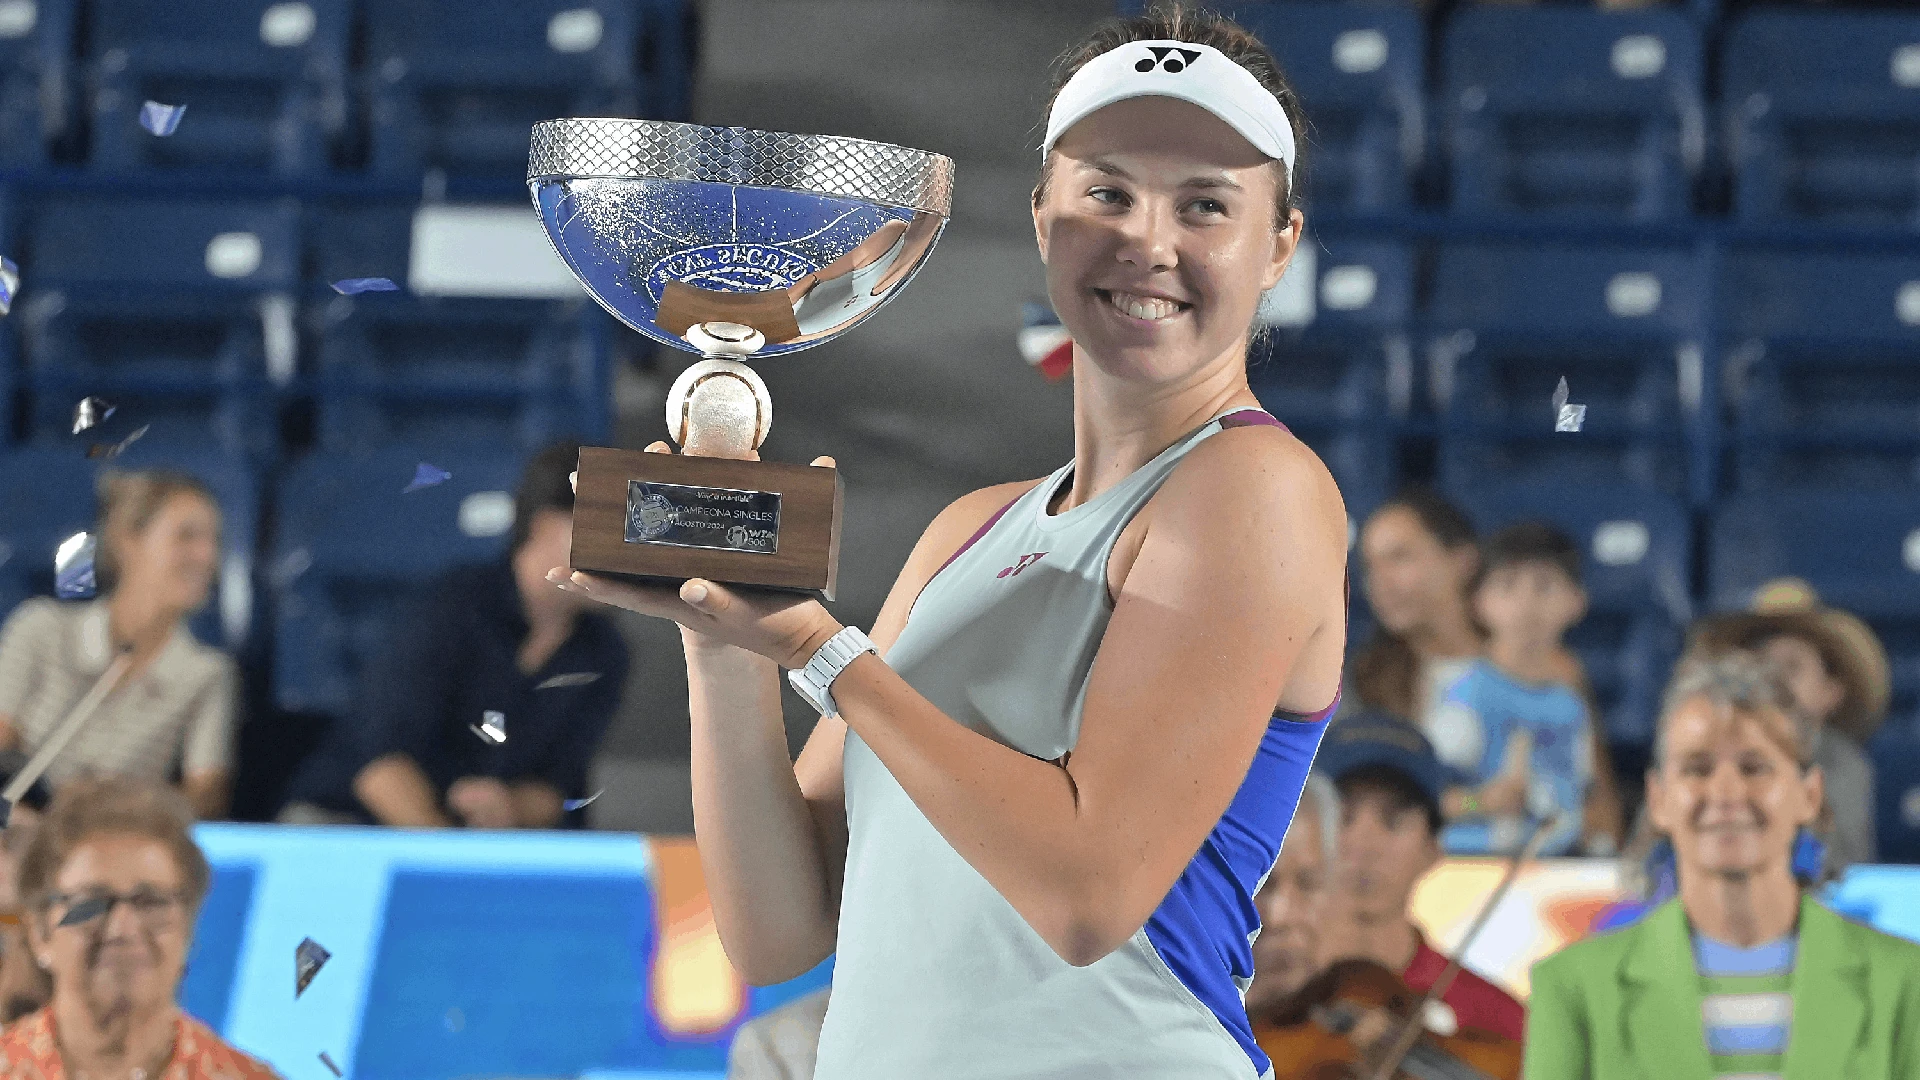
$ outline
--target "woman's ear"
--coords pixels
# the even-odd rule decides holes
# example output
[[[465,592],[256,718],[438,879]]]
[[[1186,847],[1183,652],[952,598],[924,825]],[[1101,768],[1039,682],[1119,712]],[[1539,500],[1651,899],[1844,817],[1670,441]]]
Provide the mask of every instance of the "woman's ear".
[[[1036,186],[1033,194],[1032,211],[1038,254],[1043,265],[1047,263],[1048,249],[1048,230],[1041,213],[1042,189]]]
[[[1825,804],[1824,781],[1824,773],[1820,766],[1815,765],[1808,768],[1802,779],[1802,787],[1807,805],[1805,815],[1797,824],[1808,826],[1812,826],[1819,820],[1821,811]]]
[[[1274,231],[1270,261],[1263,278],[1263,291],[1273,288],[1282,278],[1304,234],[1304,216],[1298,209],[1289,208],[1283,225]]]
[[[1648,822],[1652,825],[1655,832],[1671,835],[1670,821],[1666,809],[1666,789],[1658,766],[1649,767],[1645,775],[1645,794],[1644,805]]]

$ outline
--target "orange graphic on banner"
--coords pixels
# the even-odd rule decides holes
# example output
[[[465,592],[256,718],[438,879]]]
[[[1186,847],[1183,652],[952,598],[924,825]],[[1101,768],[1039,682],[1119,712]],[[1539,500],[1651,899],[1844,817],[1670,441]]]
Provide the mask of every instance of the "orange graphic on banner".
[[[654,1012],[665,1030],[674,1034],[701,1035],[722,1031],[739,1017],[746,1004],[746,986],[725,955],[718,936],[696,848],[691,838],[650,838],[658,941],[650,977]]]

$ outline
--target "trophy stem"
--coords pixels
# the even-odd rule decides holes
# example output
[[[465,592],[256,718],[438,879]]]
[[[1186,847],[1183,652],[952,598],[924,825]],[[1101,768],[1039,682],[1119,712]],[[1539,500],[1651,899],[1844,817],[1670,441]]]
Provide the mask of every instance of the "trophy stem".
[[[765,343],[764,335],[740,324],[707,322],[693,325],[684,336],[705,355],[677,378],[668,395],[665,412],[669,432],[685,453],[707,457],[744,458],[760,446],[771,427],[771,399],[763,379],[737,357],[750,355]]]

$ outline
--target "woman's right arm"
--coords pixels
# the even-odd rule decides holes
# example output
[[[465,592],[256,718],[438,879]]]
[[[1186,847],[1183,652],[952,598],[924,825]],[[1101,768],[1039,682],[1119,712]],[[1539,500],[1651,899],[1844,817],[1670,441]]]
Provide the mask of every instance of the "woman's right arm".
[[[30,599],[17,606],[0,627],[0,750],[19,750],[22,740],[16,721],[42,672],[56,662],[54,655],[61,637],[54,600]]]
[[[1522,1075],[1531,1080],[1587,1080],[1592,1074],[1591,1048],[1583,1006],[1575,972],[1567,969],[1565,962],[1553,963],[1554,957],[1536,964],[1532,970],[1531,991],[1527,1004]]]
[[[838,716],[819,720],[797,759],[789,760],[780,697],[780,673],[773,661],[684,629],[692,729],[692,792],[696,838],[716,925],[729,960],[751,985],[768,985],[804,974],[834,952],[848,840],[842,758],[847,726]],[[884,657],[905,625],[907,613],[928,581],[988,518],[1033,482],[977,490],[947,507],[927,528],[895,581],[870,635]]]

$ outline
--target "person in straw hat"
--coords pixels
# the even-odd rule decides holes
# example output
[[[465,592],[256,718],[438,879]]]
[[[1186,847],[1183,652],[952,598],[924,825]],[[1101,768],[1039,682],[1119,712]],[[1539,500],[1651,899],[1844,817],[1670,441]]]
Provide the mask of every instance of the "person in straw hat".
[[[1775,670],[1801,720],[1815,728],[1814,758],[1825,776],[1827,799],[1832,815],[1827,861],[1831,870],[1875,860],[1872,765],[1862,748],[1886,716],[1890,694],[1890,671],[1887,656],[1877,636],[1856,616],[1824,606],[1810,585],[1793,577],[1768,582],[1758,589],[1748,611],[1711,617],[1695,625],[1689,649],[1740,649],[1761,655]]]

